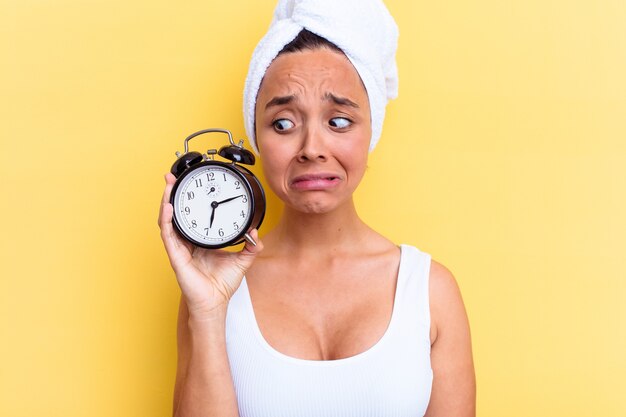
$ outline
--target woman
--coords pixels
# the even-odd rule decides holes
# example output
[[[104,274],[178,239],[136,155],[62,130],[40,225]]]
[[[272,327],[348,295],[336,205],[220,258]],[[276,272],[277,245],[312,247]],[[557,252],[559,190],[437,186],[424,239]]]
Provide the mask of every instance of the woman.
[[[450,272],[426,254],[410,246],[398,246],[367,226],[357,215],[352,195],[365,172],[368,154],[378,138],[382,124],[380,93],[375,90],[382,81],[359,54],[359,46],[351,47],[352,35],[370,36],[381,25],[391,30],[392,58],[395,53],[394,25],[379,0],[358,1],[364,16],[345,15],[339,6],[321,1],[279,2],[272,27],[255,52],[246,86],[247,133],[264,162],[264,174],[271,189],[285,204],[279,224],[260,241],[256,229],[250,232],[258,245],[247,243],[239,253],[195,249],[181,239],[172,228],[172,207],[168,202],[174,179],[168,174],[159,220],[162,238],[182,292],[178,328],[179,357],[174,400],[175,416],[449,416],[475,416],[475,387],[468,322],[458,288]],[[338,26],[337,17],[353,25],[347,38],[329,42]],[[306,23],[306,16],[313,16],[323,23]],[[382,65],[394,76],[395,63]],[[394,84],[394,77],[384,76],[382,83]],[[286,13],[291,21],[281,24],[281,16]],[[385,36],[384,29],[375,36]]]

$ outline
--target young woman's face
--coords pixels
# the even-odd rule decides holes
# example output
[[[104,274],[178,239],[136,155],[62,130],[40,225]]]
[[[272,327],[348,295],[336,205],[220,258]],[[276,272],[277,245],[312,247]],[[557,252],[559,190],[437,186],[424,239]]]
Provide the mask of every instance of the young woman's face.
[[[270,186],[280,199],[296,210],[308,213],[325,213],[351,201],[353,193],[360,181],[366,168],[371,131],[370,109],[367,93],[354,67],[344,55],[326,48],[285,54],[278,56],[267,70],[257,97],[256,112],[256,136],[266,178]]]

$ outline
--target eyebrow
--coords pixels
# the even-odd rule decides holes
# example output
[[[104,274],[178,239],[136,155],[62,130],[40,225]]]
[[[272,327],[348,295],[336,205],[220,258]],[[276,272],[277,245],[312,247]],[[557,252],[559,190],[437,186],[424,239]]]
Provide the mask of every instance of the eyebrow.
[[[330,93],[326,93],[323,97],[324,100],[329,100],[334,102],[335,104],[345,106],[356,108],[358,109],[359,105],[348,98],[335,96],[334,94]]]
[[[324,101],[325,100],[331,101],[338,105],[346,106],[356,108],[360,108],[358,104],[347,98],[337,96],[331,93],[325,93],[323,97]],[[265,106],[266,111],[269,107],[285,105],[297,100],[297,95],[289,95],[287,96],[280,96],[272,98]]]
[[[265,110],[273,106],[278,106],[288,104],[297,99],[295,95],[290,95],[288,96],[281,96],[272,98],[265,106]]]

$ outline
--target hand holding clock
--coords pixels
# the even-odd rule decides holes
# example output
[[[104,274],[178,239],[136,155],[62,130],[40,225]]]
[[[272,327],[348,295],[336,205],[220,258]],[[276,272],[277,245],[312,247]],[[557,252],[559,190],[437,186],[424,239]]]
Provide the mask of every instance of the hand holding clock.
[[[213,317],[224,312],[230,299],[240,284],[246,272],[263,246],[258,237],[256,229],[251,230],[250,234],[257,243],[256,247],[247,241],[241,252],[230,252],[219,250],[211,250],[200,248],[181,238],[172,226],[173,207],[170,203],[170,195],[176,179],[172,174],[166,174],[166,186],[163,196],[159,218],[159,225],[161,229],[161,237],[189,310],[190,317],[204,319]],[[235,196],[212,204],[211,224],[213,223],[216,207],[223,203],[234,200],[242,196]]]

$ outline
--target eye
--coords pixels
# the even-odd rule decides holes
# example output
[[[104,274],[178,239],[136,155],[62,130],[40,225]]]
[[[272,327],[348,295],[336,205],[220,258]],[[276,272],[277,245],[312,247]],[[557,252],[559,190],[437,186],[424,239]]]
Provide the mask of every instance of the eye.
[[[273,122],[273,126],[276,131],[284,131],[294,127],[294,123],[291,121],[287,119],[278,119]]]
[[[336,117],[331,119],[330,118],[329,125],[332,127],[342,129],[349,127],[352,123],[349,119],[342,117]]]

